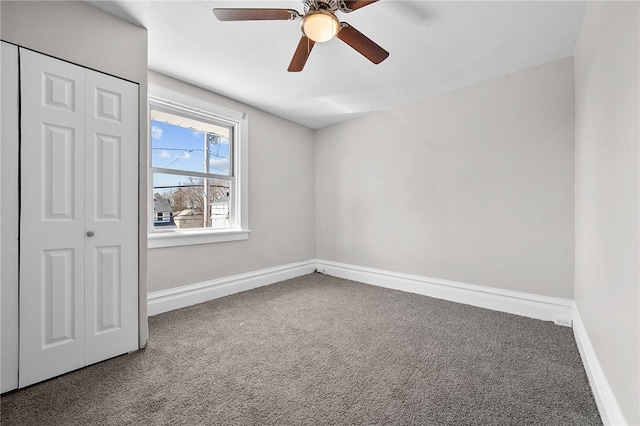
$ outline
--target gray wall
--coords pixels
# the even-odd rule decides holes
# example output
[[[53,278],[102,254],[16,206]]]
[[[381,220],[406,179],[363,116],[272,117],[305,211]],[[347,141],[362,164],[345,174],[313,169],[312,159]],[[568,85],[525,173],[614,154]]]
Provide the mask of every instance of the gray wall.
[[[15,2],[3,0],[0,4],[1,16],[0,36],[3,40],[86,67],[90,68],[138,83],[140,88],[140,173],[141,182],[146,182],[147,123],[147,31],[113,16],[84,2],[74,1],[25,1]],[[139,305],[141,327],[140,342],[143,346],[146,342],[147,331],[146,278],[146,217],[147,211],[146,196],[147,190],[146,185],[140,185],[139,191],[140,201],[140,241],[139,262],[140,268],[139,291],[141,296]]]
[[[639,116],[639,49],[639,4],[635,2],[589,2],[575,52],[576,128],[576,305],[603,370],[629,424],[640,425],[640,369],[639,245]]]
[[[574,253],[574,122],[573,63],[571,57],[477,84],[404,106],[319,130],[316,135],[316,256],[321,259],[562,298],[573,299]]]
[[[249,115],[249,227],[251,231],[248,240],[210,244],[148,249],[149,292],[156,291],[280,265],[313,259],[315,250],[314,225],[315,221],[314,200],[314,135],[312,130],[204,90],[156,73],[150,72],[149,82],[221,105]]]

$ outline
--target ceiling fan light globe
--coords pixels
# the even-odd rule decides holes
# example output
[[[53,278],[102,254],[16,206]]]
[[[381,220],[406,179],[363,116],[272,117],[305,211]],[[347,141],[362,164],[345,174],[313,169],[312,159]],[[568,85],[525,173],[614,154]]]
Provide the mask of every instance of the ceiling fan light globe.
[[[315,42],[325,42],[331,40],[338,32],[340,28],[340,24],[337,18],[332,13],[322,10],[308,13],[303,19],[301,23],[302,32],[307,37]]]

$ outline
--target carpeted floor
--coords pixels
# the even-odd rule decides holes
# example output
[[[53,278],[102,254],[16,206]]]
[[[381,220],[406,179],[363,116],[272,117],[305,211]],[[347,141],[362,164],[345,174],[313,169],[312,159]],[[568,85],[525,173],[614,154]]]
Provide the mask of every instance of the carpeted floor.
[[[602,424],[570,329],[545,322],[357,283],[318,274],[313,274],[150,318],[150,337],[147,349],[104,362],[1,397],[1,425],[353,425],[589,425]]]

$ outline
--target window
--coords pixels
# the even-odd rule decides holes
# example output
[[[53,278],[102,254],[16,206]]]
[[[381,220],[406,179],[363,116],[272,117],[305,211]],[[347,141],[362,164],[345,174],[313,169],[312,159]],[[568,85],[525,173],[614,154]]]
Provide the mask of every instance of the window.
[[[208,102],[152,85],[149,90],[150,130],[150,209],[149,248],[248,239],[247,219],[246,161],[247,153],[247,119],[245,114],[223,108]]]

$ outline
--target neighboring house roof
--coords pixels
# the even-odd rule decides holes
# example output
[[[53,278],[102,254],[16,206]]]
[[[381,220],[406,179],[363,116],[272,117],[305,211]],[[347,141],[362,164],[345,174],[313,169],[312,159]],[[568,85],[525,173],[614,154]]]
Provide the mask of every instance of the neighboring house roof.
[[[198,216],[202,217],[202,213],[191,209],[186,209],[179,212],[174,216],[176,220],[184,219],[188,219],[188,217]]]
[[[230,197],[228,196],[222,198],[213,200],[214,205],[215,204],[222,203],[228,203],[230,201]]]
[[[154,199],[154,212],[173,212],[173,209],[168,199]]]

